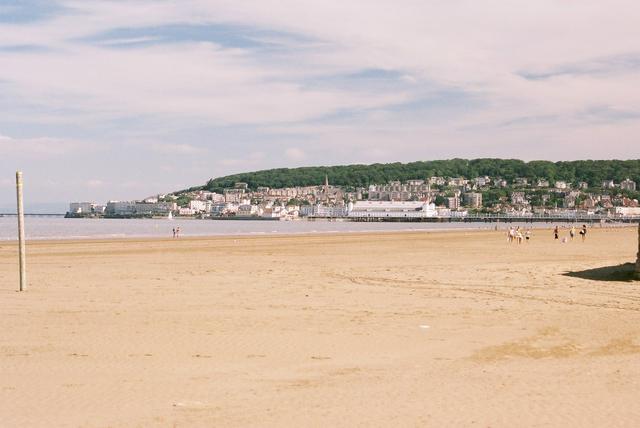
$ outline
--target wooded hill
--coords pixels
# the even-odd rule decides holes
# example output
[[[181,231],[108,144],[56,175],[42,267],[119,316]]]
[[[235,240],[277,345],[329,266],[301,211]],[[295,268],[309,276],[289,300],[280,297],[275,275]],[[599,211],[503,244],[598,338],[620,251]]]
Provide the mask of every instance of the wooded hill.
[[[640,160],[589,160],[553,162],[549,161],[532,161],[528,162],[512,159],[458,159],[363,165],[327,166],[273,169],[230,175],[209,180],[204,186],[195,187],[187,190],[203,189],[218,192],[231,187],[237,182],[245,182],[254,190],[260,186],[275,188],[322,185],[327,175],[330,184],[348,187],[363,187],[373,184],[383,184],[395,180],[426,179],[433,176],[474,178],[480,176],[500,177],[510,182],[518,176],[534,181],[538,179],[547,179],[553,184],[557,179],[574,183],[582,181],[589,183],[590,187],[600,187],[603,180],[613,179],[618,183],[628,177],[640,184]]]

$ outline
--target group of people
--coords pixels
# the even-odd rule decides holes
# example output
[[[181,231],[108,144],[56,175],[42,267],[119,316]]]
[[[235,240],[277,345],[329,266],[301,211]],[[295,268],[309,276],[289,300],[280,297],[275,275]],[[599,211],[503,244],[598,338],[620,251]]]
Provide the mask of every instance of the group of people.
[[[508,242],[511,243],[516,242],[521,245],[524,239],[527,243],[531,237],[531,229],[526,230],[523,234],[519,226],[516,227],[511,227],[508,232]]]
[[[177,227],[173,228],[173,238],[179,238],[180,236],[180,227]]]
[[[584,223],[578,233],[581,235],[582,240],[583,242],[586,238],[587,231],[587,227]],[[573,241],[575,237],[576,233],[576,227],[572,225],[572,226],[569,231],[570,240]],[[558,226],[555,226],[554,231],[554,237],[555,241],[560,239],[560,232]],[[562,242],[567,242],[567,238],[566,237],[562,239]]]
[[[527,242],[531,239],[532,233],[531,228],[530,228],[523,232],[519,225],[516,227],[510,227],[507,234],[509,244],[515,242],[520,244],[524,241]],[[569,231],[569,238],[566,237],[562,238],[562,242],[568,242],[569,240],[573,241],[577,232],[581,237],[584,242],[587,234],[587,226],[583,224],[581,228],[577,231],[575,226],[572,226]],[[560,240],[560,230],[557,225],[553,230],[555,240]]]

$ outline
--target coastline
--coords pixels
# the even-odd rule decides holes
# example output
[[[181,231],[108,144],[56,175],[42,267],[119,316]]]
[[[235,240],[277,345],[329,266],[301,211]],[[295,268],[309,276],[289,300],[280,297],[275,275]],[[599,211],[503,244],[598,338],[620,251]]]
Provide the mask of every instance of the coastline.
[[[476,234],[486,233],[490,235],[501,234],[506,236],[508,228],[495,230],[487,228],[458,228],[426,229],[420,230],[410,229],[388,230],[338,231],[292,232],[288,233],[268,232],[253,232],[233,234],[190,235],[177,238],[162,236],[142,236],[88,237],[50,238],[40,238],[26,239],[28,245],[47,244],[82,243],[92,244],[103,243],[128,242],[132,243],[159,242],[170,242],[174,243],[196,241],[217,241],[259,238],[271,239],[295,237],[306,238],[328,236],[342,237],[357,236],[433,234],[467,235],[471,233]],[[612,227],[594,227],[595,230],[605,230],[638,229],[635,225],[626,224]],[[543,231],[547,231],[550,237],[554,226],[548,226],[530,229],[538,234]],[[13,240],[0,240],[0,248],[5,244],[12,244],[17,247],[17,238]],[[564,231],[568,230],[569,226],[561,225],[559,230]]]
[[[165,221],[133,219],[125,220],[127,228],[125,232],[115,233],[106,233],[93,226],[113,226],[109,223],[120,220],[107,220],[105,225],[94,219],[78,220],[60,219],[64,224],[57,223],[56,227],[72,227],[70,231],[61,230],[52,236],[38,236],[38,232],[31,233],[32,222],[27,222],[27,242],[82,240],[92,241],[97,240],[111,241],[124,240],[158,239],[171,238],[171,227],[187,225],[189,227],[182,227],[182,235],[180,239],[202,239],[220,237],[267,236],[298,236],[330,234],[339,235],[343,234],[396,233],[454,233],[460,231],[501,231],[505,233],[511,226],[536,231],[551,229],[557,224],[563,230],[573,225],[579,226],[579,223],[570,222],[564,223],[556,222],[540,223],[480,223],[476,222],[464,223],[390,223],[378,222],[374,223],[314,221],[304,222],[257,222],[261,230],[252,230],[244,225],[244,221],[224,222],[225,226],[230,224],[242,226],[223,230],[208,229],[209,221],[189,219],[183,223],[179,220]],[[4,237],[0,235],[0,243],[17,242],[17,234],[13,233],[14,222],[5,222],[3,231]],[[603,224],[595,223],[587,225],[590,230],[627,228],[634,227],[634,223],[611,223]],[[73,229],[74,221],[86,221],[89,227],[84,234],[78,234],[77,230]],[[53,227],[46,227],[46,233],[50,234]],[[144,233],[139,232],[141,224],[143,227]],[[110,232],[118,231],[117,227]],[[255,223],[250,226],[256,227]]]

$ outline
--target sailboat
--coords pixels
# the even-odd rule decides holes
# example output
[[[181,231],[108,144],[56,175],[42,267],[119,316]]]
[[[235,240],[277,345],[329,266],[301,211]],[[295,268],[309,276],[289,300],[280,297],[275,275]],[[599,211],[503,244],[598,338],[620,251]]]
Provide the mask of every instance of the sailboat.
[[[167,217],[168,220],[172,220],[173,218],[172,212],[170,210],[169,213]]]

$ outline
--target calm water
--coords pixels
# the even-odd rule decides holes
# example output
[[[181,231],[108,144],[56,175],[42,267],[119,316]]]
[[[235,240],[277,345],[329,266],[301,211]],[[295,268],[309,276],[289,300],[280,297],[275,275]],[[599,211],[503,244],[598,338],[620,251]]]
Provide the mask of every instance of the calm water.
[[[180,227],[183,236],[250,235],[353,232],[382,231],[407,231],[465,229],[494,229],[496,224],[486,223],[371,223],[324,221],[257,221],[247,220],[223,221],[219,220],[115,219],[74,219],[35,217],[26,217],[25,222],[26,235],[28,239],[70,239],[144,237],[171,237],[173,227]],[[15,240],[17,235],[17,217],[0,217],[0,240]],[[538,223],[533,227],[551,227],[545,223]],[[503,229],[507,227],[503,223],[499,228]]]

